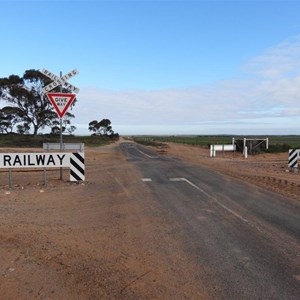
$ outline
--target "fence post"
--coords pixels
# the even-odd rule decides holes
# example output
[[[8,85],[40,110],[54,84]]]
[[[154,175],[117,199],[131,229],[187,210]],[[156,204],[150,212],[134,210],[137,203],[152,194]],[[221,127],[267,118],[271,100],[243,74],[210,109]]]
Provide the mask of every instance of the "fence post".
[[[248,148],[246,145],[244,148],[244,158],[247,159],[248,155]]]

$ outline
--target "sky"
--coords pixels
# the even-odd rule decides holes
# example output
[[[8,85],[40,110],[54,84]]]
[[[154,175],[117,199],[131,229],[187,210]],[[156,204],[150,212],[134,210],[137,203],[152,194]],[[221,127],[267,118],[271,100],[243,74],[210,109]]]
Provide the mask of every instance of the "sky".
[[[95,120],[110,119],[114,130],[122,135],[139,134],[199,134],[267,135],[274,134],[300,134],[300,1],[219,0],[205,1],[174,0],[96,1],[83,0],[39,1],[11,1],[0,0],[1,13],[0,24],[1,35],[0,78],[15,74],[21,76],[28,69],[46,69],[58,75],[60,71],[64,74],[76,68],[80,73],[68,81],[80,89],[75,106],[71,112],[76,116],[72,122],[77,128],[75,135],[88,134],[88,122]]]

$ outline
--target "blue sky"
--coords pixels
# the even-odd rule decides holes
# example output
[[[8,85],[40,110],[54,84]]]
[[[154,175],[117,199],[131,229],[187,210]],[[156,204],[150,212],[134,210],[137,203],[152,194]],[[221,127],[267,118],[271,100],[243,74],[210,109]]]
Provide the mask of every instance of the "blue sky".
[[[300,17],[300,1],[141,1],[0,1],[1,12],[0,25],[2,36],[0,78],[13,74],[22,75],[25,70],[45,68],[57,74],[61,71],[65,73],[76,68],[81,72],[69,81],[80,88],[77,104],[73,111],[76,117],[73,122],[77,127],[75,134],[87,134],[88,123],[95,119],[110,118],[113,128],[121,134],[300,134]]]

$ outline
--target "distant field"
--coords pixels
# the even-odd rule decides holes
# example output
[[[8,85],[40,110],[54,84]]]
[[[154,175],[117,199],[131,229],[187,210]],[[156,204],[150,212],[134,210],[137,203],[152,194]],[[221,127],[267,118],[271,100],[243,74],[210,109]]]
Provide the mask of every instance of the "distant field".
[[[41,135],[35,136],[29,135],[7,134],[0,134],[0,147],[21,147],[19,148],[25,147],[34,148],[43,147],[43,143],[60,143],[60,135]],[[63,143],[83,143],[87,146],[99,146],[103,145],[108,144],[114,141],[114,139],[108,137],[100,136],[74,136],[67,135],[63,136]]]
[[[135,136],[134,139],[137,142],[145,145],[160,146],[165,142],[169,142],[186,144],[191,145],[206,146],[208,147],[212,144],[232,144],[232,136],[212,136],[205,135],[201,136]],[[261,138],[265,139],[267,137],[269,138],[269,150],[264,150],[264,152],[283,152],[289,149],[294,148],[300,148],[300,135],[289,135],[291,136],[235,136],[236,139],[251,138]]]

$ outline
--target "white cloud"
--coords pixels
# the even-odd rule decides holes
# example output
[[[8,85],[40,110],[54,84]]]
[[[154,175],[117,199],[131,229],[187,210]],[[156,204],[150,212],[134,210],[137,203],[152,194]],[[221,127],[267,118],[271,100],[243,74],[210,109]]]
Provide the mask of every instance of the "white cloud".
[[[248,72],[252,72],[258,76],[268,79],[280,78],[285,77],[292,77],[299,73],[300,67],[300,36],[296,36],[287,41],[283,42],[276,46],[266,50],[263,54],[259,56],[252,59],[244,68]]]
[[[253,129],[253,134],[260,130],[268,128],[280,131],[280,129],[297,127],[296,120],[300,114],[300,37],[296,37],[268,50],[260,56],[252,59],[243,69],[243,75],[248,75],[247,79],[233,80],[223,80],[209,86],[196,86],[183,89],[178,88],[152,91],[140,90],[126,90],[114,91],[99,89],[92,87],[82,88],[75,108],[73,112],[76,116],[76,122],[82,128],[92,120],[96,119],[109,118],[115,126],[140,133],[150,133],[151,129],[155,133],[167,133],[175,130],[187,133],[197,133],[204,129],[208,131],[215,130],[223,134],[225,130]]]

